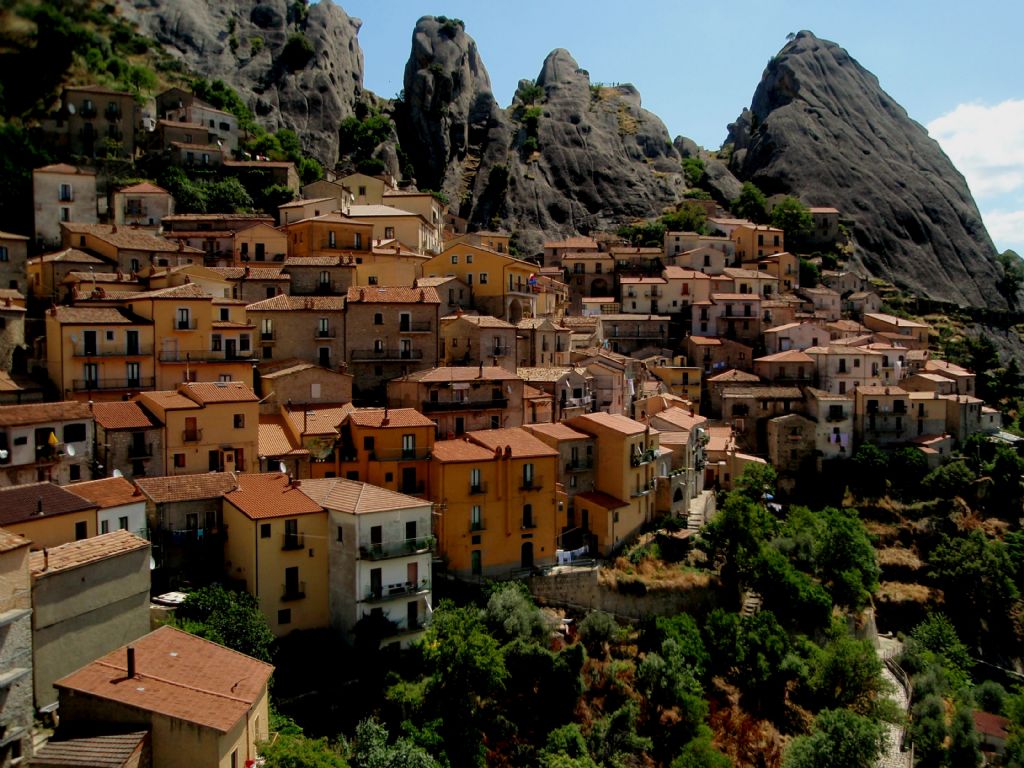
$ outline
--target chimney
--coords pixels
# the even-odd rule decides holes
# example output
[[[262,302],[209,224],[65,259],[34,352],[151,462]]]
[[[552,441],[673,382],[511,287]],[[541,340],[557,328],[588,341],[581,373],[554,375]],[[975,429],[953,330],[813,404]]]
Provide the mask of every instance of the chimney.
[[[117,227],[116,223],[114,223],[111,228],[111,234],[116,234],[118,230]]]
[[[45,571],[48,570],[48,549],[44,547],[43,550],[44,566],[43,570]]]
[[[126,650],[127,652],[127,676],[130,680],[136,676],[135,650],[133,646],[129,645]]]
[[[483,378],[483,365],[482,361],[479,365],[479,373],[478,378]]]
[[[43,502],[42,497],[38,497],[37,500],[36,515],[43,515]]]
[[[512,450],[510,445],[506,445],[504,449],[504,458],[507,459],[511,459],[512,455]]]

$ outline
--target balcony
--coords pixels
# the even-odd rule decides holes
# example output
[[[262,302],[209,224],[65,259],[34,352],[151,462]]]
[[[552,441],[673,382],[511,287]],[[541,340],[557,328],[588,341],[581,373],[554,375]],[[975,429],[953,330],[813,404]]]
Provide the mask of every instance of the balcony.
[[[245,361],[253,361],[255,356],[249,351],[237,352],[230,355],[220,350],[196,349],[198,350],[183,350],[161,351],[158,356],[159,361],[165,363],[187,363]]]
[[[188,320],[176,320],[174,326],[174,330],[181,331],[193,331],[198,329],[198,321],[195,317]]]
[[[630,493],[631,498],[636,498],[644,496],[648,494],[655,489],[655,482],[652,480],[639,486]]]
[[[287,602],[294,601],[306,598],[306,583],[303,581],[295,583],[282,585],[282,593],[281,602]]]
[[[416,449],[375,449],[370,455],[370,460],[383,461],[417,461],[430,459],[431,455],[430,449],[425,447]]]
[[[82,118],[89,119],[95,118],[98,113],[96,107],[88,102],[79,108],[79,114]]]
[[[152,354],[154,347],[150,344],[142,344],[131,347],[125,346],[121,348],[107,348],[87,347],[82,344],[78,344],[72,346],[72,353],[74,357],[113,357],[136,356],[147,356]]]
[[[125,216],[128,218],[147,217],[148,213],[148,208],[146,205],[132,204],[130,203],[125,205],[123,211]]]
[[[530,478],[523,478],[520,488],[521,491],[540,491],[543,487],[543,481],[541,477],[537,476],[534,476]]]
[[[406,322],[400,323],[399,332],[402,333],[429,333],[433,330],[431,321]]]
[[[191,443],[198,443],[202,441],[203,437],[203,429],[196,429],[194,430],[183,430],[182,435],[182,442],[186,444]]]
[[[479,520],[477,521],[471,521],[470,528],[470,533],[477,533],[482,532],[486,530],[485,525],[483,520]]]
[[[259,338],[260,343],[271,343],[275,342],[276,338],[276,333],[272,331],[266,331],[260,333]]]
[[[653,449],[649,449],[642,452],[635,453],[631,456],[630,463],[631,467],[636,468],[654,461],[658,452]]]
[[[503,397],[481,400],[441,401],[421,401],[422,413],[426,414],[430,413],[460,411],[472,411],[492,409],[503,409],[508,407],[508,397]]]
[[[122,116],[122,113],[120,108],[116,106],[109,106],[104,110],[104,114],[107,120],[113,121],[120,120]]]
[[[299,532],[288,533],[286,532],[282,537],[282,551],[294,551],[304,549],[304,534]]]
[[[357,349],[351,350],[351,359],[354,361],[387,361],[420,360],[423,358],[423,350],[414,349],[383,348],[379,349]]]
[[[315,333],[315,339],[332,339],[336,338],[337,332],[333,329],[317,329]]]
[[[399,488],[399,492],[411,495],[421,495],[425,493],[425,481],[420,480],[414,483],[402,483]]]
[[[111,378],[89,379],[73,379],[73,391],[96,391],[130,389],[147,389],[155,386],[155,377],[137,377],[135,378]]]
[[[472,482],[469,487],[469,495],[482,495],[487,493],[487,484],[483,482],[473,484]]]
[[[826,416],[826,421],[831,422],[839,422],[847,420],[847,415],[841,412],[835,413],[831,412]]]
[[[593,468],[593,458],[588,458],[586,459],[582,459],[570,460],[565,463],[565,472],[576,472],[587,471]]]
[[[422,594],[430,591],[430,583],[428,579],[423,579],[418,582],[403,582],[381,585],[378,590],[372,587],[365,592],[364,602],[375,602]]]
[[[496,345],[491,347],[490,351],[486,352],[486,356],[502,357],[511,354],[511,347],[508,345]]]
[[[423,537],[419,538],[404,539],[388,542],[373,543],[360,546],[360,557],[369,560],[378,560],[426,553],[432,550],[433,542],[433,537]]]
[[[127,456],[128,460],[132,460],[151,459],[153,455],[153,443],[146,444],[142,443],[140,444],[134,444],[130,446],[127,452]]]

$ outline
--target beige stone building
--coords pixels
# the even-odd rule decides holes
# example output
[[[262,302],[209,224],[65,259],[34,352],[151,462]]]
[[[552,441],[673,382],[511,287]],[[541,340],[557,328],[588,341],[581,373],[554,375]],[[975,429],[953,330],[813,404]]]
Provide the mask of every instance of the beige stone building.
[[[93,405],[93,416],[96,430],[97,462],[102,465],[105,473],[111,474],[116,470],[129,479],[147,476],[162,476],[165,472],[161,425],[136,401],[113,401],[109,402],[98,402]]]
[[[56,680],[125,643],[130,643],[149,631],[150,543],[129,530],[109,533],[31,553],[30,561],[32,576],[32,626],[35,702],[37,709],[57,702]]]
[[[112,211],[115,224],[119,226],[134,226],[154,231],[158,231],[164,218],[174,214],[174,199],[167,190],[147,182],[143,182],[116,190],[112,196]]]
[[[0,530],[0,614],[5,618],[3,633],[0,637],[0,674],[4,682],[4,694],[0,704],[0,720],[4,724],[3,742],[0,746],[0,763],[6,766],[15,765],[25,758],[32,756],[34,715],[33,700],[32,605],[29,554],[30,541],[7,531]]]
[[[17,291],[24,295],[28,294],[27,271],[27,255],[28,237],[12,233],[0,231],[0,288]]]
[[[61,402],[0,406],[0,487],[49,480],[62,484],[88,479],[93,452],[93,419],[91,410],[86,402],[62,401]]]
[[[54,164],[33,170],[33,199],[35,240],[40,249],[58,248],[62,242],[61,222],[97,223],[98,219],[96,175],[94,170],[66,164]]]
[[[280,295],[246,306],[246,317],[256,328],[261,360],[297,358],[317,364],[325,368],[336,368],[345,361],[345,299],[333,296],[294,296]]]
[[[288,256],[284,262],[284,271],[290,278],[290,294],[295,295],[344,296],[349,288],[357,282],[357,276],[355,259],[360,257],[343,256],[338,254],[323,254],[310,256]]]
[[[99,85],[85,85],[64,88],[61,99],[61,107],[56,126],[58,138],[62,140],[71,154],[94,158],[133,158],[135,153],[135,129],[139,122],[140,109],[132,93],[113,90]]]
[[[570,362],[571,330],[548,318],[528,318],[520,321],[516,326],[516,342],[515,357],[518,361],[518,367],[567,366]]]
[[[515,374],[499,367],[480,366],[476,367],[443,367],[418,372],[390,380],[387,385],[387,402],[394,407],[415,408],[437,423],[439,436],[458,436],[470,431],[522,426],[524,422],[523,401],[523,381]]]
[[[500,319],[489,316],[467,315],[459,313],[441,318],[441,352],[443,364],[467,366],[483,364],[498,366],[514,372],[516,367],[516,327]]]

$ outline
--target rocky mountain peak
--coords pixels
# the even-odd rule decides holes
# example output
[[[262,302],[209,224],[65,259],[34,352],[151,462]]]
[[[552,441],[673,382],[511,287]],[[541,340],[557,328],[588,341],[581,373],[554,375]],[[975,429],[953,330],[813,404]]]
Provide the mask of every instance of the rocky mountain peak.
[[[1006,304],[992,289],[999,274],[993,246],[964,179],[933,139],[881,87],[877,79],[838,45],[803,31],[790,40],[768,64],[748,109],[729,128],[727,143],[732,145],[731,169],[739,179],[752,181],[768,194],[791,192],[808,204],[836,206],[847,221],[855,249],[854,257],[869,273],[885,278],[899,287],[936,299],[979,306]]]

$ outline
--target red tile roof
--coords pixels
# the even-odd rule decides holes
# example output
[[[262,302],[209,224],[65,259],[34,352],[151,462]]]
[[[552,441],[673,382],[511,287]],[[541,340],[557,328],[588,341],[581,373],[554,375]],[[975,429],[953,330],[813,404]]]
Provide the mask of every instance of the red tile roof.
[[[36,750],[30,764],[47,768],[56,768],[61,765],[70,768],[123,768],[129,764],[138,765],[136,754],[144,751],[150,740],[149,731],[138,731],[131,733],[104,735],[49,741],[42,747]]]
[[[251,388],[241,382],[235,381],[218,381],[214,382],[188,382],[179,386],[179,391],[197,402],[202,404],[248,402],[256,402],[260,401]]]
[[[127,679],[127,646],[121,647],[56,682],[56,687],[120,703],[134,709],[157,713],[224,733],[231,731],[264,695],[274,667],[270,665],[169,626],[164,626],[134,641],[136,676]]]
[[[246,308],[246,312],[259,311],[311,311],[318,312],[343,310],[345,306],[345,298],[337,296],[293,296],[281,294],[250,304]]]
[[[430,383],[467,382],[478,380],[494,381],[499,380],[519,380],[519,377],[503,368],[490,366],[481,366],[456,367],[452,366],[429,369],[411,374],[398,380],[406,380]]]
[[[259,455],[271,458],[278,458],[286,456],[307,456],[309,452],[291,438],[290,432],[285,428],[285,421],[282,416],[274,415],[260,416],[258,428],[258,447]]]
[[[156,503],[163,503],[200,500],[218,498],[234,490],[237,486],[237,481],[234,473],[211,472],[200,474],[165,476],[146,478],[136,478],[135,483],[149,499]]]
[[[63,488],[48,482],[41,482],[8,487],[0,489],[0,525],[11,527],[25,522],[67,514],[97,509],[95,504]]]
[[[278,472],[258,474],[238,474],[238,488],[225,495],[225,499],[235,506],[252,520],[286,517],[322,512],[323,507],[303,492],[300,481],[290,482],[288,475]]]
[[[150,547],[150,543],[145,539],[124,529],[56,546],[43,551],[30,552],[30,568],[32,575],[36,579],[121,555]]]
[[[576,494],[575,499],[584,502],[589,502],[608,510],[612,510],[630,506],[627,502],[600,491],[587,491]]]
[[[77,483],[67,486],[67,489],[79,496],[95,504],[101,509],[130,504],[144,502],[144,497],[132,483],[123,477],[112,477]]]
[[[122,227],[115,230],[115,226],[103,224],[88,224],[73,222],[66,222],[61,225],[69,232],[73,234],[88,234],[120,249],[167,253],[180,251],[178,244],[170,242],[164,239],[127,227]],[[184,252],[192,254],[202,254],[201,250],[185,246]]]
[[[348,289],[347,299],[348,303],[427,303],[440,304],[440,299],[435,288],[431,287],[412,288],[393,286],[369,286],[365,287],[352,287]]]
[[[29,546],[31,545],[31,541],[18,535],[5,530],[0,529],[0,552],[8,552],[18,548]]]
[[[123,188],[117,191],[123,194],[170,194],[168,191],[156,185],[146,182],[136,184]]]
[[[557,440],[588,440],[593,438],[589,435],[573,429],[566,424],[559,422],[560,423],[540,424],[532,424],[524,428],[536,434],[542,434],[553,438]]]
[[[620,414],[612,414],[600,412],[576,416],[568,421],[569,426],[586,432],[589,428],[601,427],[627,435],[633,435],[645,432],[649,428],[642,423]],[[651,434],[657,434],[657,430],[651,430]]]
[[[326,508],[352,514],[359,514],[421,507],[431,502],[362,482],[338,478],[310,480],[303,481],[304,492]]]
[[[92,411],[87,403],[75,401],[60,401],[58,402],[0,406],[0,427],[22,426],[26,425],[81,420],[90,420],[92,416]]]
[[[512,458],[525,458],[559,456],[558,451],[540,440],[522,428],[511,428],[475,431],[467,434],[469,439],[489,450],[493,455],[499,450],[503,451],[510,450]]]
[[[494,459],[494,452],[478,444],[470,442],[466,439],[453,439],[436,441],[432,451],[432,460],[438,462],[474,462],[489,461]]]
[[[413,408],[392,408],[388,409],[376,408],[360,408],[351,412],[348,417],[350,423],[363,427],[388,428],[431,427],[435,426],[434,422]]]
[[[52,315],[58,323],[69,325],[152,325],[151,321],[146,320],[134,316],[126,309],[118,307],[92,307],[70,306],[57,306],[52,311]]]

